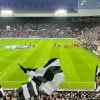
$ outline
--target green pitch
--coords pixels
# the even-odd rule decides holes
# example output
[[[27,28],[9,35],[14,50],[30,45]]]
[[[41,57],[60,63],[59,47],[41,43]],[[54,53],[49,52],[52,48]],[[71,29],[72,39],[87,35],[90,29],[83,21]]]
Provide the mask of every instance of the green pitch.
[[[96,65],[99,65],[100,67],[100,58],[99,58],[94,54],[88,50],[84,50],[82,47],[72,48],[64,48],[64,44],[73,44],[77,42],[74,40],[67,40],[69,39],[63,40],[64,39],[56,40],[45,40],[47,39],[42,40],[38,40],[37,44],[36,41],[37,40],[27,39],[22,39],[24,40],[18,39],[4,39],[0,40],[0,46],[6,45],[19,44],[30,44],[30,41],[32,44],[36,44],[34,48],[20,49],[5,49],[0,47],[0,84],[5,88],[17,88],[21,86],[21,83],[27,82],[29,77],[23,73],[23,71],[19,69],[18,63],[22,65],[27,68],[40,68],[44,66],[49,59],[54,58],[59,58],[61,62],[61,69],[63,70],[66,77],[65,79],[66,79],[60,86],[61,88],[72,89],[93,89],[94,87],[94,81],[95,69]],[[54,43],[58,43],[62,45],[61,46],[60,48],[56,48]]]

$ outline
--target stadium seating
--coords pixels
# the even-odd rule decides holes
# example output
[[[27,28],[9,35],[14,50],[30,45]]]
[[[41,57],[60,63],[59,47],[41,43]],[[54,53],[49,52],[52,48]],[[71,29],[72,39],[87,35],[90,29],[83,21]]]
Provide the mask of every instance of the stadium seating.
[[[98,18],[92,17],[94,18],[89,17],[85,17],[83,18],[71,18],[67,19],[59,20],[59,18],[55,20],[56,19],[48,18],[44,19],[42,18],[38,20],[38,18],[30,19],[32,18],[27,18],[26,21],[23,17],[23,21],[21,18],[12,19],[11,18],[9,22],[7,19],[0,19],[1,20],[0,23],[0,38],[11,38],[9,37],[16,38],[28,38],[32,37],[45,38],[75,38],[82,42],[83,44],[91,50],[96,50],[97,48],[95,44],[97,43],[100,44],[100,23],[98,22],[99,20],[100,18]],[[84,91],[79,92],[71,91],[67,91],[65,92],[57,92],[51,96],[47,96],[46,94],[42,93],[41,94],[39,97],[39,100],[45,100],[46,97],[50,99],[46,99],[49,100],[100,100],[100,93]],[[5,91],[6,95],[10,95],[7,97],[11,98],[15,98],[13,99],[7,99],[10,100],[18,100],[18,94],[14,91]],[[10,29],[7,29],[7,26],[10,26],[10,28],[8,27]],[[97,18],[98,20],[96,20]],[[33,100],[32,98],[31,100]]]
[[[30,99],[28,100],[100,100],[100,93],[98,93],[91,91],[92,92],[86,91],[77,91],[79,92],[75,91],[68,91],[64,92],[58,91],[60,92],[55,92],[50,96],[49,96],[46,94],[42,92],[40,94],[37,98],[39,99],[34,99],[33,97]],[[12,91],[7,90],[5,91],[6,95],[6,98],[9,98],[6,100],[19,100],[18,97],[19,99],[19,95],[15,92],[17,91],[12,90]]]

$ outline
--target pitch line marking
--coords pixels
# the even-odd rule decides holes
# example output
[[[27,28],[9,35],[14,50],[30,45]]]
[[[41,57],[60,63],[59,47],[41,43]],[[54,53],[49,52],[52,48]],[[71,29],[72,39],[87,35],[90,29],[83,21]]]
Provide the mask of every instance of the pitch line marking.
[[[28,81],[0,81],[0,82],[4,82],[7,83],[5,82],[14,83],[15,82],[15,83],[19,82],[18,83],[22,82],[26,82]]]
[[[0,72],[1,73],[5,73],[1,76],[3,77],[0,77],[1,80],[7,73],[5,72]]]
[[[86,53],[87,53],[87,55],[91,57],[94,61],[100,65],[100,63],[96,60],[94,58],[84,50],[82,50]]]
[[[91,84],[95,82],[62,82],[62,84],[65,83],[77,83],[75,84],[79,83],[82,84],[83,83],[87,83],[85,84],[90,83],[88,84],[92,83]]]
[[[13,82],[17,83],[24,82],[28,82],[26,81],[0,81],[1,82],[5,82],[5,83],[9,82],[10,83],[15,83]],[[85,84],[90,83],[91,83],[91,84],[95,82],[62,82],[65,83],[74,83],[72,84],[77,83],[75,84],[79,83],[83,84],[81,83],[87,83]]]

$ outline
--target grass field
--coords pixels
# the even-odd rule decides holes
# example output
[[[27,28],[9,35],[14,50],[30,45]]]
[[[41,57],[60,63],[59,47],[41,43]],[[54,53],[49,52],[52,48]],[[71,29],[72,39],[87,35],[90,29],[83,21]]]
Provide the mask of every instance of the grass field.
[[[14,39],[6,40],[8,39],[3,39],[1,40],[0,41],[0,46],[6,45],[17,44],[30,44],[30,42],[33,44],[35,44],[35,48],[19,49],[8,49],[0,48],[0,84],[5,88],[15,88],[20,87],[21,83],[25,82],[27,81],[29,77],[22,72],[19,67],[18,64],[19,63],[25,67],[28,68],[36,68],[43,67],[48,60],[56,57],[60,59],[61,63],[61,67],[66,77],[66,81],[61,84],[61,88],[72,89],[93,89],[94,87],[94,76],[96,64],[100,66],[100,58],[99,58],[91,52],[89,50],[85,50],[81,47],[73,48],[68,48],[68,49],[63,47],[64,44],[72,44],[77,42],[74,40],[67,40],[69,39],[63,40],[64,39],[56,40],[38,40],[38,43],[36,43],[36,40],[27,39],[20,40],[22,39]],[[56,42],[57,43],[61,44],[61,48],[57,48],[54,46]]]

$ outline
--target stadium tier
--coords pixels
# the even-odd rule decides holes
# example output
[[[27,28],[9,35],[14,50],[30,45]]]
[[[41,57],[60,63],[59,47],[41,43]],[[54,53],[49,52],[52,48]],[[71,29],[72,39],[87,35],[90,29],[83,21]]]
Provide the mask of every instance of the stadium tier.
[[[34,84],[38,85],[39,89],[41,90],[44,89],[45,91],[40,91],[41,94],[35,97],[34,96],[35,100],[45,100],[45,98],[50,98],[46,100],[68,100],[82,100],[90,100],[91,98],[94,100],[99,100],[100,96],[99,92],[100,88],[99,83],[100,85],[100,27],[100,21],[99,23],[100,18],[98,17],[84,17],[80,18],[76,17],[72,17],[68,18],[0,18],[0,83],[3,88],[5,88],[5,95],[9,98],[16,98],[19,100],[26,100],[24,99],[18,99],[20,96],[19,90],[24,92],[21,93],[25,96],[24,89],[26,90],[26,88],[29,94],[31,90],[27,87],[31,86],[34,91],[29,95],[28,96],[32,95],[32,93],[37,94],[35,90],[34,89]],[[47,62],[52,58],[57,58],[61,62],[51,64],[49,61],[49,65]],[[59,72],[63,72],[65,77],[65,81],[61,82],[60,86],[57,82],[61,80],[62,74],[59,74]],[[19,64],[24,67],[29,69],[24,69],[24,74],[23,72],[20,68],[18,64]],[[56,91],[50,96],[47,94],[51,94],[54,90]],[[18,93],[14,89],[19,88]],[[56,86],[58,89],[57,85],[60,89],[55,90]],[[95,73],[96,66],[98,68]],[[55,73],[58,74],[58,75],[56,78]],[[29,75],[25,75],[26,72]],[[12,93],[10,89],[13,89]],[[1,90],[0,96],[1,94],[3,95]],[[34,81],[36,83],[33,83],[33,79]],[[96,86],[94,87],[94,82]],[[96,88],[97,92],[94,90]],[[58,79],[58,76],[61,78]],[[55,83],[54,80],[57,80]],[[43,88],[41,89],[40,88],[41,86]],[[33,97],[30,99],[33,100]],[[46,62],[47,63],[47,64],[45,67]],[[54,66],[51,68],[49,67]],[[44,74],[42,73],[45,72]],[[24,97],[27,98],[29,97]]]

